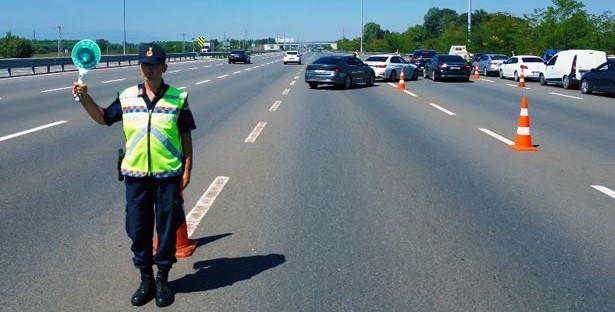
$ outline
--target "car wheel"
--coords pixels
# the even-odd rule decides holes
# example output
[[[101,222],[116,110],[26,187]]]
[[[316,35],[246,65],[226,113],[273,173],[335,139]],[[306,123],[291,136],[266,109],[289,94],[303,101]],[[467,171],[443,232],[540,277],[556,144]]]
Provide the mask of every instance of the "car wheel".
[[[562,85],[564,89],[570,89],[571,87],[570,79],[569,76],[564,76],[562,80]]]
[[[483,70],[483,74],[484,76],[488,76],[488,72],[486,67],[484,67]]]
[[[423,69],[423,78],[428,79],[429,77],[428,73],[427,75],[427,70],[425,69]]]
[[[581,81],[581,88],[580,88],[582,93],[585,94],[591,94],[592,92],[590,82],[584,79],[584,80]]]
[[[389,81],[391,82],[395,82],[397,80],[397,76],[395,71],[392,71],[389,77]]]
[[[499,76],[501,79],[505,79],[504,75],[502,70],[499,71]]]
[[[229,59],[228,64],[231,64],[231,61]]]
[[[515,70],[514,75],[514,81],[518,82],[519,80],[519,76],[517,72]]]
[[[375,83],[375,76],[374,74],[370,74],[369,80],[367,81],[367,85],[368,87],[372,87]]]
[[[316,83],[309,83],[309,87],[312,89],[316,89],[318,86],[318,84]]]
[[[352,87],[352,81],[350,75],[347,75],[344,80],[343,88],[346,89],[348,89]]]
[[[431,74],[432,81],[437,81],[438,79],[436,77],[435,72],[432,71],[432,76]]]
[[[547,85],[547,82],[543,74],[541,73],[539,76],[540,84],[544,86],[545,85]]]
[[[418,80],[418,77],[419,75],[417,70],[415,70],[413,76],[412,80],[414,80],[414,81]]]

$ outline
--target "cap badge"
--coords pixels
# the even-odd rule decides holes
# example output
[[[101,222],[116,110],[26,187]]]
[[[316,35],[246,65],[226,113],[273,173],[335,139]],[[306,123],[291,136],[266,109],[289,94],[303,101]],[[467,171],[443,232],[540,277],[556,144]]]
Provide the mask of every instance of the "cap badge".
[[[146,56],[149,57],[151,57],[153,54],[152,49],[154,48],[150,46],[147,52],[146,51]]]

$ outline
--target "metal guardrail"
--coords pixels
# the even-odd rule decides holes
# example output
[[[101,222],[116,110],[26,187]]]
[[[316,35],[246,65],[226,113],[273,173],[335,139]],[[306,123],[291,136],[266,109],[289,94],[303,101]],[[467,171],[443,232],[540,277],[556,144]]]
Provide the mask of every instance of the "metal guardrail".
[[[67,71],[66,66],[71,66],[73,65],[71,57],[56,57],[52,58],[38,58],[16,59],[0,59],[0,70],[4,69],[8,71],[8,77],[12,77],[12,69],[25,68],[31,69],[31,75],[37,74],[36,69],[41,67],[46,68],[46,72],[42,73],[49,73],[53,72],[50,68],[59,66],[61,72]],[[138,55],[133,54],[129,55],[103,55],[96,68],[104,67],[105,63],[107,68],[114,65],[121,66],[125,65],[129,66],[138,63]],[[187,60],[195,60],[199,57],[225,57],[230,53],[226,52],[191,52],[187,53],[167,53],[167,62],[173,62]],[[72,66],[71,70],[76,70]]]

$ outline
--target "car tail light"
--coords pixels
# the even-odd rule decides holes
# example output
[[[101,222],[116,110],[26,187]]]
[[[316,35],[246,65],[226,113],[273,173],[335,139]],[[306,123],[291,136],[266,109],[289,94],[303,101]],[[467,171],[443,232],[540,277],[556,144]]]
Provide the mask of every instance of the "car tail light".
[[[443,69],[447,67],[447,64],[439,64],[438,67],[439,69]]]
[[[571,68],[571,72],[570,74],[572,75],[576,74],[577,59],[577,55],[575,55],[573,59],[572,67]]]
[[[340,68],[338,67],[336,67],[335,70],[336,73],[339,73],[340,72]]]
[[[386,65],[377,65],[374,67],[379,68],[385,68],[388,66]]]
[[[465,67],[465,69],[470,69],[470,65],[466,64]]]
[[[490,61],[489,64],[494,65],[498,63],[495,61]]]

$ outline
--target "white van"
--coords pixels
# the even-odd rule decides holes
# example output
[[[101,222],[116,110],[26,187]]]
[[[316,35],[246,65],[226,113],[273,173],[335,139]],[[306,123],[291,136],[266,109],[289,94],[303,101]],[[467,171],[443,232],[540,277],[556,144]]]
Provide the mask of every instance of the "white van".
[[[541,86],[550,83],[562,85],[566,90],[574,86],[578,86],[580,80],[583,74],[607,61],[606,53],[602,51],[592,50],[567,50],[556,53],[547,63],[543,70],[539,75]]]
[[[454,45],[450,47],[449,52],[448,54],[461,56],[465,59],[467,52],[466,46],[458,46]]]

